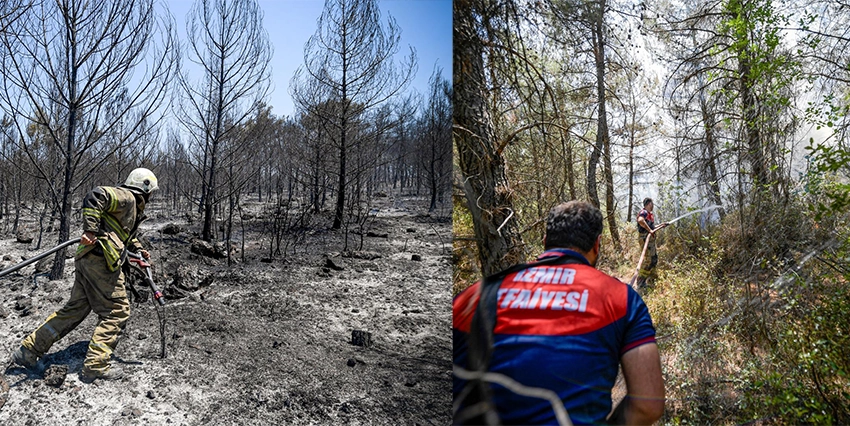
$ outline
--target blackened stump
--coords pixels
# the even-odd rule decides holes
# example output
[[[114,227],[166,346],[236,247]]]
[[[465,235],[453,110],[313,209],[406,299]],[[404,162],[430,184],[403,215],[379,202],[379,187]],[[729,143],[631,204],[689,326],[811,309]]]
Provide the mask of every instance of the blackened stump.
[[[372,344],[372,338],[371,333],[365,331],[359,330],[352,330],[351,344],[358,346],[366,347],[370,347]]]
[[[341,271],[345,269],[343,264],[341,260],[334,260],[330,258],[326,258],[324,267],[338,271]]]
[[[161,230],[162,233],[168,235],[176,235],[182,232],[184,232],[184,228],[179,225],[172,223],[168,223],[170,224],[165,225]]]

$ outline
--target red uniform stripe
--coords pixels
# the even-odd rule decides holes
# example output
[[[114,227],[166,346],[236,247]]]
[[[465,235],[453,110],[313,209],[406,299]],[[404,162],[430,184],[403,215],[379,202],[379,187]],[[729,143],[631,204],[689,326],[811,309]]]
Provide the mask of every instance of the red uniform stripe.
[[[621,355],[636,347],[640,346],[644,344],[652,343],[656,342],[655,336],[651,336],[646,338],[638,340],[634,342],[629,343],[621,350]]]
[[[496,333],[503,334],[546,335],[578,335],[601,329],[625,316],[627,308],[627,287],[616,279],[611,278],[590,266],[577,264],[542,267],[536,273],[526,270],[506,277],[500,288],[501,296],[498,304]]]
[[[625,316],[628,308],[628,289],[626,285],[590,266],[578,264],[539,267],[535,272],[528,269],[507,275],[500,286],[495,333],[519,335],[578,335],[598,330],[615,322]],[[468,333],[480,295],[480,283],[476,283],[456,297],[453,303],[453,328]]]

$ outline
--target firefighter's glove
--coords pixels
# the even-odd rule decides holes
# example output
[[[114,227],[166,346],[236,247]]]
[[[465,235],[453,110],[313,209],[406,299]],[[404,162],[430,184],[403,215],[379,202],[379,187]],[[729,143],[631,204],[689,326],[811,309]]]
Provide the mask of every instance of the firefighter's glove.
[[[146,260],[142,259],[135,258],[131,258],[127,260],[133,264],[140,269],[144,270],[144,268],[147,268],[151,266]]]
[[[82,234],[81,239],[81,244],[88,246],[92,245],[96,243],[97,239],[94,233],[90,231],[86,231]]]

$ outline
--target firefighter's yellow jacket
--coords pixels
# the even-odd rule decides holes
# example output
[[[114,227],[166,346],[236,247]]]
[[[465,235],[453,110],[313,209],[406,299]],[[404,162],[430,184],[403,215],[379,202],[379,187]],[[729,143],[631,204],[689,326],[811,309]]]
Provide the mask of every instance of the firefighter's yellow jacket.
[[[82,211],[83,221],[83,231],[90,231],[97,236],[98,243],[90,246],[79,244],[76,253],[77,260],[92,250],[101,250],[109,270],[114,271],[121,267],[121,255],[125,247],[129,250],[135,252],[142,250],[142,246],[134,236],[139,225],[144,219],[144,201],[142,197],[137,197],[128,189],[120,187],[99,186],[90,191],[84,199]]]

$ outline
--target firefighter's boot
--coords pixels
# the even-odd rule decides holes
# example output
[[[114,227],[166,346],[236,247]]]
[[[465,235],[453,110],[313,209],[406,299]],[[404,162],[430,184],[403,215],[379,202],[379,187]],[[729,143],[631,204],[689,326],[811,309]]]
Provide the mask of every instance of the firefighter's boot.
[[[36,367],[38,363],[38,355],[24,346],[19,346],[12,354],[11,361],[18,365],[28,369],[32,369]]]
[[[92,370],[84,366],[80,373],[80,380],[86,383],[90,383],[97,379],[112,381],[121,379],[124,375],[123,370],[119,367],[113,365],[104,370]]]

